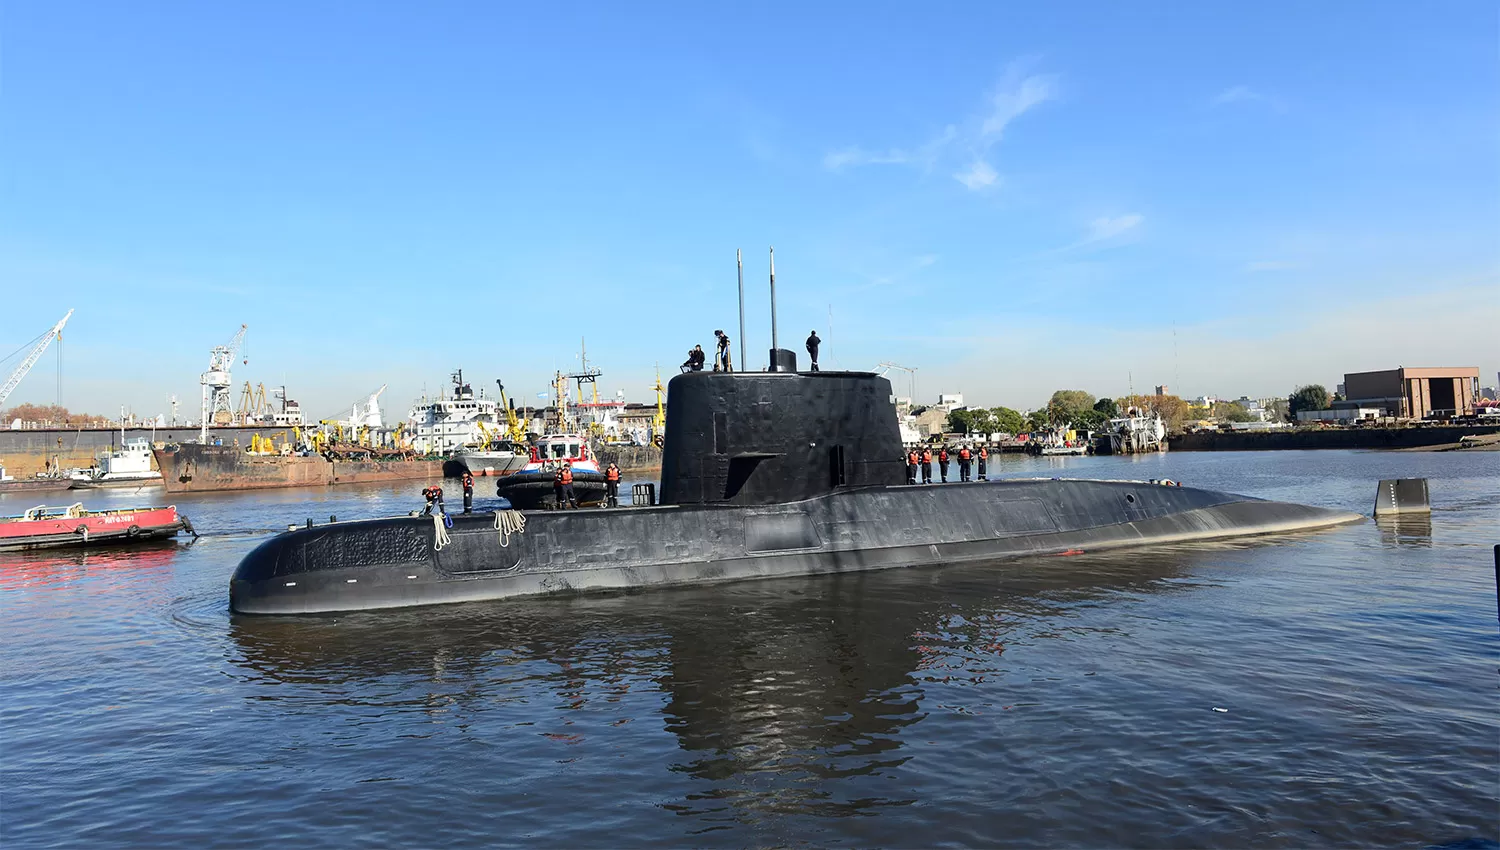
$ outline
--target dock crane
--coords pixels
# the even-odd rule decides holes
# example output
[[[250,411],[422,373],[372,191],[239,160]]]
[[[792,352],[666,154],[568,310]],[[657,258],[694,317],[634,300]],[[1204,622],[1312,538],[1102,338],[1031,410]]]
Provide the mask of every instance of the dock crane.
[[[233,418],[233,410],[231,398],[231,375],[232,363],[243,342],[248,326],[243,323],[228,343],[211,349],[209,369],[200,376],[202,388],[202,416],[200,426],[200,442],[207,444],[209,425],[229,425]]]
[[[915,385],[916,367],[908,367],[898,364],[890,362],[880,362],[874,370],[882,376],[886,376],[891,369],[908,372],[910,379],[910,386],[909,397],[912,403],[916,404]]]
[[[31,350],[13,373],[9,376],[4,385],[0,387],[0,405],[5,401],[29,372],[48,347],[54,338],[60,339],[60,335],[65,325],[73,313],[74,309],[69,309],[66,315],[49,330],[33,341]]]
[[[510,405],[505,393],[502,381],[498,378],[496,382],[499,394],[499,403],[506,422],[508,438],[517,446],[524,446],[527,441],[527,434],[520,421],[515,411]]]

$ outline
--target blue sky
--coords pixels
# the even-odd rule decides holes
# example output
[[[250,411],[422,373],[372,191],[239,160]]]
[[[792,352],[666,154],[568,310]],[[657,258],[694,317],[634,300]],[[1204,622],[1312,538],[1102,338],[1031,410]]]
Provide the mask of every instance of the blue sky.
[[[963,391],[971,401],[1028,408],[1062,387],[1114,396],[1165,382],[1184,394],[1271,395],[1353,371],[1408,365],[1479,365],[1488,384],[1500,366],[1500,21],[1493,3],[1033,4],[568,4],[547,8],[491,3],[8,3],[0,7],[0,351],[8,352],[77,307],[63,346],[62,403],[80,409],[157,414],[174,392],[193,413],[208,350],[248,322],[248,359],[234,379],[287,385],[314,415],[329,415],[384,382],[389,414],[460,366],[475,380],[534,398],[555,368],[574,369],[581,336],[609,388],[645,400],[656,362],[669,377],[690,346],[737,327],[734,250],[745,249],[750,362],[761,365],[769,340],[765,250],[775,245],[782,345],[798,350],[810,327],[824,336],[826,366],[866,369],[883,360],[917,367],[917,395]],[[51,353],[10,401],[53,401],[56,363]]]

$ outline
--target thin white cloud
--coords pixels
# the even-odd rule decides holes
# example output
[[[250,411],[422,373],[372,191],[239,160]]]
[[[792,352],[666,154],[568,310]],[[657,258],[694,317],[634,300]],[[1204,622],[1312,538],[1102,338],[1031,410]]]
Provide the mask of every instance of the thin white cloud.
[[[949,124],[943,131],[916,149],[892,148],[885,151],[873,151],[853,146],[826,154],[823,161],[825,169],[832,171],[840,171],[846,168],[874,165],[912,165],[930,169],[938,159],[944,148],[958,137],[958,128]]]
[[[1278,112],[1285,110],[1285,103],[1278,98],[1255,90],[1245,85],[1238,85],[1226,89],[1220,92],[1211,99],[1210,104],[1214,106],[1220,106],[1241,103],[1250,103],[1264,105]]]
[[[943,160],[967,160],[952,173],[953,178],[972,191],[984,190],[996,184],[1001,176],[989,160],[992,149],[1001,141],[1008,126],[1019,116],[1056,97],[1058,88],[1056,75],[1039,74],[1023,75],[1014,63],[987,97],[985,109],[958,125],[949,124],[936,136],[916,149],[893,148],[882,151],[856,147],[848,147],[826,154],[823,160],[824,168],[835,172],[866,165],[909,165],[929,170]]]
[[[899,149],[892,149],[883,153],[868,151],[855,147],[851,147],[839,151],[831,152],[824,157],[824,167],[834,172],[850,167],[885,164],[905,164],[911,161],[911,155],[906,151]]]
[[[1012,71],[990,95],[991,107],[990,115],[986,116],[980,129],[981,137],[991,144],[1000,140],[1006,127],[1016,118],[1038,105],[1056,97],[1057,81],[1056,75],[1034,75],[1019,79]]]
[[[968,167],[952,176],[971,191],[977,191],[992,186],[998,180],[999,174],[984,159],[976,159]]]
[[[1081,244],[1090,244],[1112,239],[1135,229],[1143,223],[1144,217],[1137,212],[1113,217],[1105,216],[1094,219],[1090,224],[1090,231],[1088,236]]]

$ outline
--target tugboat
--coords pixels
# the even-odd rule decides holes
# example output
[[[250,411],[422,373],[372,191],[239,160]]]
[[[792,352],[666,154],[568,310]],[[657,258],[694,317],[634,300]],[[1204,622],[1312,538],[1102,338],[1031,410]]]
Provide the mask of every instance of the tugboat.
[[[286,614],[362,610],[566,593],[607,591],[966,562],[989,562],[1003,570],[1005,559],[1319,529],[1365,520],[1356,513],[1142,481],[1011,479],[935,485],[908,485],[890,381],[870,372],[796,372],[794,353],[772,348],[771,372],[690,372],[671,379],[659,505],[583,511],[497,511],[492,514],[403,516],[297,528],[268,539],[242,558],[230,581],[230,609],[238,614]],[[585,459],[582,437],[550,437],[549,448],[561,439],[566,456]]]
[[[603,504],[607,488],[605,476],[589,447],[587,437],[575,434],[556,434],[540,438],[531,450],[530,461],[518,471],[502,479],[497,486],[497,495],[508,500],[517,509],[557,507],[554,487],[555,475],[565,464],[572,467],[574,492],[581,506]]]
[[[71,489],[88,489],[112,487],[142,487],[162,484],[162,474],[151,469],[152,451],[149,441],[144,438],[136,438],[123,442],[123,447],[102,454],[94,467],[74,473]]]
[[[65,507],[38,506],[25,511],[21,516],[0,517],[0,550],[24,549],[140,542],[170,538],[185,529],[194,533],[187,517],[178,513],[175,506],[96,511],[85,510],[81,502]]]

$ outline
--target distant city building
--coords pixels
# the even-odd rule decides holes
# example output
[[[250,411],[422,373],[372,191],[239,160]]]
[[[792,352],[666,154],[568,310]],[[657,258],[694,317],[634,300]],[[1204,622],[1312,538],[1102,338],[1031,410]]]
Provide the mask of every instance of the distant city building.
[[[1210,408],[1220,400],[1217,397],[1206,395],[1199,397],[1192,402],[1194,406]]]
[[[1169,395],[1169,387],[1166,385],[1160,385],[1155,387],[1155,395],[1159,397]]]
[[[1341,397],[1347,397],[1346,390],[1346,383],[1337,383],[1335,390],[1335,394]]]
[[[1380,409],[1387,415],[1399,418],[1422,419],[1434,414],[1464,416],[1473,415],[1479,374],[1478,367],[1441,367],[1411,368],[1402,367],[1391,370],[1345,374],[1346,399],[1336,404],[1339,409]]]
[[[1487,399],[1493,401],[1500,400],[1500,399],[1497,399],[1497,387],[1484,387],[1479,390],[1480,398]]]
[[[939,396],[938,406],[946,408],[950,410],[964,406],[963,394],[959,393],[945,394]]]

